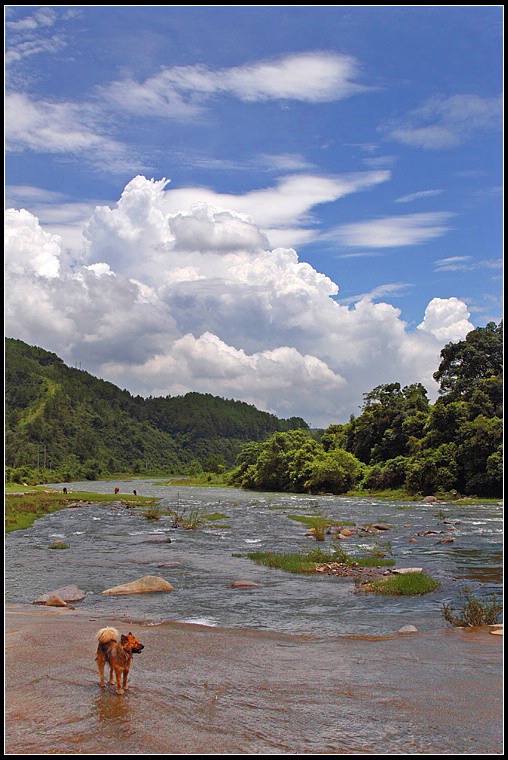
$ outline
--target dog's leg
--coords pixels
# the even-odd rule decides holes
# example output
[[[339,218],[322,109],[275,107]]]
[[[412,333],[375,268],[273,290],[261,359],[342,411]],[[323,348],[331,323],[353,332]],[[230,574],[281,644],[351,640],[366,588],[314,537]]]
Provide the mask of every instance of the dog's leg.
[[[117,690],[117,694],[123,694],[122,681],[122,668],[118,667],[115,666],[114,669],[116,678]]]
[[[100,684],[102,688],[106,686],[104,675],[105,659],[101,651],[98,649],[96,661],[97,660],[98,669],[100,678]]]
[[[110,670],[109,683],[110,685],[114,685],[115,681],[114,676],[114,670],[113,665],[110,664]]]
[[[129,686],[128,688],[127,682],[129,674],[129,668],[125,668],[123,672],[123,688],[125,691],[128,690]]]

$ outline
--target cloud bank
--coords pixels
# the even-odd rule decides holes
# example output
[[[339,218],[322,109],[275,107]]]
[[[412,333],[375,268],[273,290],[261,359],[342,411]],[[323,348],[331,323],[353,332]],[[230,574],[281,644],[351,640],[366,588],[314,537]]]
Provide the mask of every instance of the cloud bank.
[[[424,383],[433,399],[438,391],[432,376],[439,363],[440,350],[446,342],[460,340],[472,329],[466,305],[457,298],[431,300],[417,329],[410,333],[397,308],[366,295],[350,306],[337,302],[338,285],[299,258],[293,247],[273,246],[264,229],[294,222],[295,208],[282,204],[276,219],[271,202],[260,192],[242,198],[242,209],[209,191],[170,190],[166,180],[150,180],[138,175],[127,185],[115,207],[97,206],[83,230],[86,246],[79,264],[64,254],[61,238],[44,230],[36,217],[24,209],[6,211],[6,334],[55,352],[71,365],[75,364],[138,395],[179,395],[191,390],[242,400],[282,417],[301,416],[314,427],[344,422],[359,411],[365,394],[383,382]],[[409,225],[396,218],[400,245],[413,235],[428,236],[446,220],[436,215],[411,215]],[[314,203],[358,187],[366,178],[349,178],[314,184]],[[351,227],[345,233],[362,244]]]

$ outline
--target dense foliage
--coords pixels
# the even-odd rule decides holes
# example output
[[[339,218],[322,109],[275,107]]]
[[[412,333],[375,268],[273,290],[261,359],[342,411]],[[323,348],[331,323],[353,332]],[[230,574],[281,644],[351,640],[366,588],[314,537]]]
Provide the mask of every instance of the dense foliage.
[[[201,471],[220,472],[233,466],[242,444],[248,441],[262,441],[275,432],[309,427],[300,417],[283,420],[243,402],[222,399],[209,394],[189,393],[182,397],[144,398],[129,393],[84,371],[69,367],[55,354],[14,339],[7,339],[5,355],[5,418],[6,422],[5,459],[8,481],[21,482],[67,481],[75,479],[93,479],[110,474],[124,472],[144,474],[195,474]]]
[[[490,322],[486,327],[472,330],[462,342],[446,344],[441,353],[441,362],[434,376],[440,387],[440,395],[434,406],[429,403],[426,390],[420,383],[401,388],[399,383],[380,385],[365,395],[361,415],[342,425],[330,425],[318,443],[304,430],[277,433],[264,443],[250,443],[244,446],[231,477],[232,484],[246,488],[317,493],[321,492],[344,493],[354,488],[373,490],[403,489],[412,494],[454,493],[496,498],[502,495],[503,469],[502,441],[503,429],[503,327]]]

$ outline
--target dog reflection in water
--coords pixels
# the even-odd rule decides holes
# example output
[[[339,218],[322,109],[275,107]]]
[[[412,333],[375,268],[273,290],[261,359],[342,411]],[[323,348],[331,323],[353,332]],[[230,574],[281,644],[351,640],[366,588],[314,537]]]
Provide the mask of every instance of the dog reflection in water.
[[[127,682],[133,654],[142,652],[144,647],[130,631],[127,635],[120,634],[114,627],[107,627],[99,630],[96,635],[98,645],[96,658],[102,687],[106,686],[104,675],[104,669],[107,664],[110,669],[110,676],[109,683],[114,685],[116,677],[117,694],[121,694],[128,689]]]

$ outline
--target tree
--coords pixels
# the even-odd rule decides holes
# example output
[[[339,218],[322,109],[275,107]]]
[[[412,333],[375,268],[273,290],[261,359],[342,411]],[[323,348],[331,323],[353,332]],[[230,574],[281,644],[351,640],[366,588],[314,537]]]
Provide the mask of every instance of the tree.
[[[481,380],[502,376],[503,358],[503,325],[502,321],[498,326],[493,322],[489,322],[485,328],[477,328],[468,333],[465,340],[448,344],[441,350],[441,362],[438,369],[433,376],[440,385],[440,394],[453,396],[454,400],[463,399],[468,399]]]

